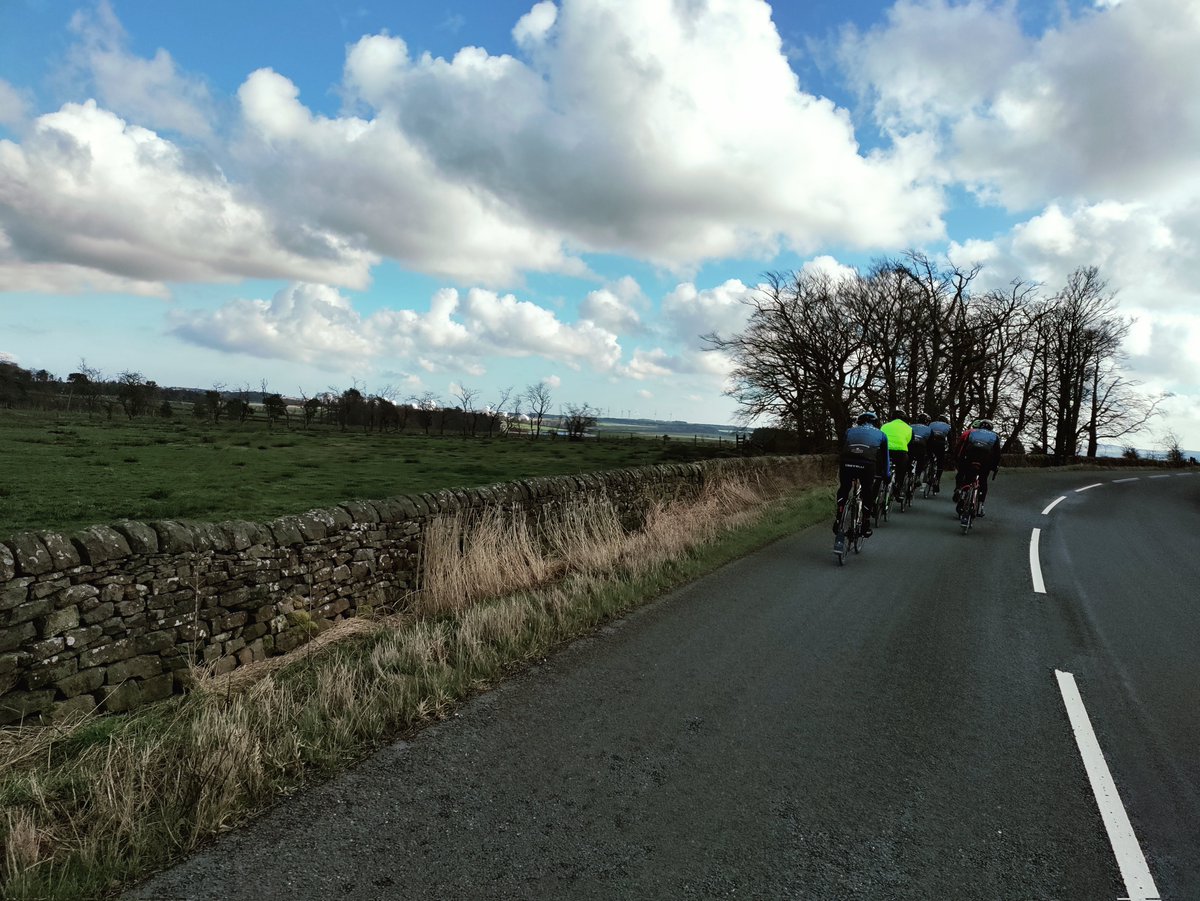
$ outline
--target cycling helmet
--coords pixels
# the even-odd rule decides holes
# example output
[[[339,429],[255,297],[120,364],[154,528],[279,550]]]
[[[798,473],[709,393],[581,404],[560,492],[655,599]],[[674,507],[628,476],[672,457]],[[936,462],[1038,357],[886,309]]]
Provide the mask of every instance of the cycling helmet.
[[[892,419],[899,419],[907,423],[909,422],[909,418],[907,414],[903,409],[897,409],[892,412]]]
[[[857,416],[856,423],[859,425],[879,425],[879,418],[877,414],[872,411],[864,411]]]
[[[992,431],[994,427],[991,420],[985,418],[977,421],[976,428]]]
[[[985,420],[979,419],[973,419],[970,424],[970,428],[972,429],[981,428],[981,423]]]
[[[930,417],[926,414],[923,413],[918,415],[917,419],[919,424],[928,425],[931,421]]]
[[[935,416],[936,421],[942,422],[948,424],[950,423],[948,416],[944,414],[939,414],[936,418]]]

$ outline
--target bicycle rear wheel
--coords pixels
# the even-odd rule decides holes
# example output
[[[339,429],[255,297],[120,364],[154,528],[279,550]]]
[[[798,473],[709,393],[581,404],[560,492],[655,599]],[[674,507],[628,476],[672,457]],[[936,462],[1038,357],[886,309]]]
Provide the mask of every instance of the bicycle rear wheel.
[[[851,528],[853,537],[849,544],[855,554],[861,551],[863,542],[861,521],[862,523],[862,506],[861,499],[856,496],[852,514]]]

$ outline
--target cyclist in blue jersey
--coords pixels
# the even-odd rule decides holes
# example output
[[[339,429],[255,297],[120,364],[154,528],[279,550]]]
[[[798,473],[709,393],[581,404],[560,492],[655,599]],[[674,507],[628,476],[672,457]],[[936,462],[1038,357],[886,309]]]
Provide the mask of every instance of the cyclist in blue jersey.
[[[939,415],[929,424],[930,432],[927,442],[929,452],[934,458],[936,462],[936,478],[933,491],[937,494],[940,490],[940,482],[945,463],[946,452],[948,448],[951,429],[948,417],[944,415]]]
[[[1001,440],[991,420],[985,418],[974,421],[971,428],[962,434],[956,457],[957,472],[956,479],[955,502],[961,508],[960,498],[963,488],[978,476],[980,480],[977,516],[984,517],[983,505],[988,493],[988,473],[998,473],[1001,457]],[[958,509],[960,517],[965,515],[963,510]]]
[[[890,465],[886,435],[878,428],[879,418],[874,412],[864,412],[857,417],[856,422],[845,434],[841,446],[839,472],[839,484],[833,531],[838,532],[838,515],[847,501],[853,480],[859,479],[863,500],[862,536],[867,538],[873,533],[869,523],[874,511],[878,486],[881,480],[890,476]]]
[[[917,488],[921,485],[929,453],[928,441],[931,433],[930,417],[923,413],[918,415],[915,422],[911,425],[912,437],[909,446],[909,450],[914,476],[914,484]]]

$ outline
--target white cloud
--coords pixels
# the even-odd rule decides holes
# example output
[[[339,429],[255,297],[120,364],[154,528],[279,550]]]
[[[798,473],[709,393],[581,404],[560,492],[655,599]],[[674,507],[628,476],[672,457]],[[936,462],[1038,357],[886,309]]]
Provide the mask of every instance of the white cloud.
[[[348,245],[340,236],[300,225],[286,230],[226,180],[212,164],[191,156],[150,130],[129,124],[90,101],[38,117],[24,143],[0,142],[0,267],[33,288],[38,282],[106,290],[132,285],[139,293],[162,294],[165,281],[225,281],[240,277],[298,277],[359,286],[365,284],[372,257]]]
[[[331,287],[312,284],[295,284],[280,291],[270,300],[241,299],[232,301],[211,314],[177,313],[172,316],[174,334],[190,342],[224,351],[245,353],[253,356],[297,361],[333,370],[378,353],[378,345],[364,330],[362,321],[347,299]]]
[[[158,130],[171,130],[199,138],[212,137],[211,124],[214,104],[207,86],[200,80],[188,77],[179,72],[170,54],[160,47],[151,59],[136,57],[126,50],[127,37],[108,0],[101,0],[92,11],[79,11],[72,17],[71,28],[80,40],[73,52],[77,64],[94,85],[100,100],[109,109],[146,127]]]
[[[749,308],[744,301],[757,289],[744,285],[740,280],[730,279],[715,288],[700,290],[692,283],[682,283],[664,298],[661,307],[662,315],[680,341],[691,347],[701,347],[700,336],[714,332],[725,337],[742,330],[747,320]]]
[[[1200,90],[1200,67],[1195,65],[1196,48],[1200,45],[1200,8],[1191,0],[1154,0],[1098,5],[1035,37],[1020,34],[1016,4],[991,4],[977,0],[953,6],[944,0],[900,0],[889,14],[887,23],[863,36],[852,33],[842,47],[847,71],[861,73],[861,86],[875,97],[876,118],[887,128],[898,131],[941,129],[949,136],[948,162],[955,177],[1013,208],[1028,208],[1058,197],[1082,196],[1126,201],[1168,198],[1181,190],[1196,193],[1195,147],[1200,146],[1200,111],[1193,99]]]
[[[566,0],[559,8],[540,3],[520,22],[519,35],[533,50],[531,63],[469,47],[450,59],[410,57],[402,40],[379,35],[362,39],[348,54],[346,87],[420,146],[446,177],[492,197],[569,244],[582,249],[626,253],[675,267],[740,252],[771,253],[780,246],[809,247],[828,240],[861,245],[888,245],[939,236],[941,197],[917,179],[929,146],[914,140],[891,153],[860,154],[848,115],[828,101],[800,92],[766,5],[762,0],[712,0],[703,4],[659,0],[617,5],[608,0]]]
[[[513,39],[520,46],[527,48],[533,47],[545,41],[557,18],[558,12],[556,5],[552,0],[542,0],[532,7],[530,11],[520,18],[512,32]]]
[[[636,281],[630,277],[625,277],[612,286],[590,292],[581,304],[579,312],[581,317],[593,321],[598,325],[618,334],[637,334],[644,330],[641,318],[636,307],[643,304],[645,299]]]
[[[543,307],[483,289],[472,289],[464,295],[452,288],[436,291],[425,313],[404,309],[383,309],[365,317],[358,315],[349,299],[325,285],[295,284],[279,292],[270,300],[235,300],[212,312],[182,312],[173,314],[173,333],[186,341],[226,351],[304,362],[328,368],[344,368],[348,362],[367,363],[380,358],[406,360],[428,372],[457,371],[480,376],[485,370],[482,361],[491,357],[540,357],[561,362],[575,369],[586,367],[605,373],[616,368],[622,352],[615,335],[587,321],[567,325]]]
[[[23,122],[27,114],[28,104],[24,94],[7,81],[0,79],[0,125],[16,125]]]
[[[512,283],[523,269],[583,274],[582,263],[564,254],[559,238],[529,225],[519,211],[469,185],[444,176],[431,158],[386,116],[368,120],[351,117],[332,119],[316,116],[299,102],[297,89],[288,79],[269,70],[258,70],[238,89],[248,136],[238,152],[243,168],[253,173],[257,189],[279,209],[282,218],[290,217],[351,236],[374,252],[394,258],[415,269],[452,278],[489,284]],[[359,45],[353,56],[364,78],[396,46],[388,39],[376,39]]]

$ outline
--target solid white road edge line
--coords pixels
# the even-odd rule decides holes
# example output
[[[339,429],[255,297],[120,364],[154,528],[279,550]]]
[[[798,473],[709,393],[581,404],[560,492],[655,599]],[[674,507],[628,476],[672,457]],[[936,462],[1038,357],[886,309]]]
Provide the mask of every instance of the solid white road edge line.
[[[1078,493],[1088,490],[1095,487],[1099,487],[1104,483],[1096,483],[1089,485],[1076,489],[1075,488],[1075,492]]]
[[[1061,496],[1052,502],[1042,511],[1042,515],[1048,515],[1053,508],[1058,504],[1066,499],[1066,496]]]
[[[1040,534],[1040,528],[1034,528],[1032,531],[1029,549],[1029,558],[1034,592],[1045,594],[1045,587],[1041,571],[1039,559],[1039,551],[1038,547]]]
[[[1136,481],[1140,479],[1140,477],[1129,477],[1127,478],[1117,479],[1113,480],[1113,484]]]
[[[1128,894],[1129,901],[1160,901],[1160,896],[1102,753],[1072,673],[1054,670],[1077,744]]]

